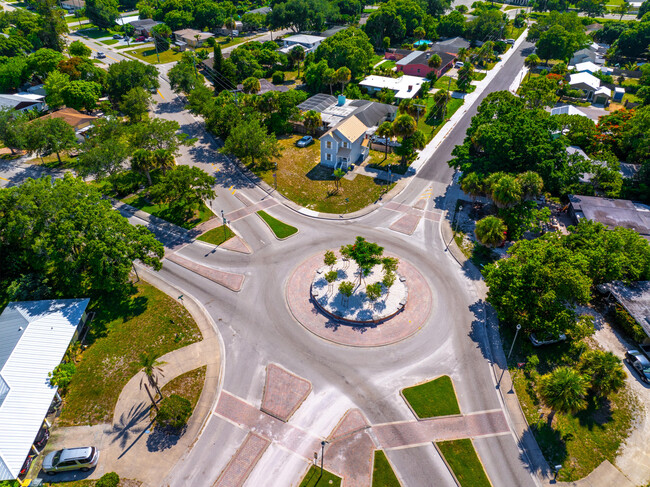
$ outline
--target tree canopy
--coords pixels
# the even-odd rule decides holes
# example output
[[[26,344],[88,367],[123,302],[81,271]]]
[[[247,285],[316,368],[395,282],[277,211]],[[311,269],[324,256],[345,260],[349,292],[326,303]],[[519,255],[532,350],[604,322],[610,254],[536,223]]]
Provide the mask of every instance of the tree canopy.
[[[158,78],[159,72],[155,66],[150,65],[133,60],[134,61],[122,61],[118,63],[111,64],[108,70],[107,83],[109,97],[115,103],[119,102],[126,93],[133,88],[140,87],[148,91],[156,90],[160,86]]]
[[[315,53],[315,62],[326,61],[329,68],[338,69],[344,67],[349,69],[353,78],[357,78],[361,75],[366,73],[370,69],[372,59],[374,55],[374,50],[366,34],[358,28],[350,27],[337,33],[321,42]]]
[[[133,262],[137,260],[160,270],[163,247],[144,226],[133,226],[110,205],[95,188],[68,174],[62,179],[53,180],[48,176],[36,180],[28,179],[20,186],[0,189],[0,264],[3,270],[2,278],[3,301],[31,299],[95,297],[105,293],[119,293],[125,291]]]

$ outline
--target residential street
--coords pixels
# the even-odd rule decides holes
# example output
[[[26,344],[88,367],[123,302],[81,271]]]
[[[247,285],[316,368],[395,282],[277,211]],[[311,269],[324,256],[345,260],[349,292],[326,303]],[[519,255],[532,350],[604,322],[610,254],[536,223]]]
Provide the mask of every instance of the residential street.
[[[242,175],[236,165],[218,152],[218,145],[199,119],[185,110],[182,98],[171,91],[165,75],[170,66],[161,65],[161,85],[154,110],[156,116],[178,121],[183,131],[199,141],[192,147],[184,150],[177,162],[199,166],[217,178],[216,197],[210,204],[216,213],[232,214],[239,209],[263,203],[271,206],[267,212],[299,229],[298,234],[284,241],[277,240],[266,225],[254,213],[231,222],[231,226],[253,250],[252,255],[211,248],[200,242],[185,243],[172,233],[158,233],[168,251],[160,277],[198,300],[212,316],[225,349],[219,405],[190,451],[175,466],[168,465],[165,478],[149,479],[145,485],[178,486],[183,485],[212,486],[249,433],[259,434],[264,444],[245,485],[295,486],[313,459],[312,445],[328,438],[349,409],[358,409],[370,426],[367,435],[376,447],[383,447],[404,486],[455,486],[454,480],[428,435],[421,437],[417,429],[390,427],[395,422],[413,422],[415,417],[399,393],[402,388],[445,374],[452,378],[464,420],[474,428],[453,425],[461,431],[475,431],[474,443],[492,483],[501,486],[533,486],[538,482],[529,469],[510,429],[509,417],[502,405],[491,366],[492,358],[485,327],[484,284],[469,266],[461,267],[447,250],[450,197],[454,172],[447,164],[454,146],[460,143],[481,99],[492,91],[507,90],[522,68],[530,43],[522,43],[430,158],[397,196],[385,199],[375,211],[355,219],[332,220],[308,216],[292,210]],[[432,312],[417,334],[391,345],[373,348],[343,346],[318,338],[295,320],[286,304],[286,286],[293,269],[313,255],[351,243],[357,234],[378,243],[389,253],[409,262],[423,274],[432,294]],[[264,429],[252,420],[238,417],[239,409],[260,409],[265,387],[266,367],[274,363],[311,383],[311,391],[287,423],[278,424],[269,420]],[[244,276],[241,291],[235,292],[178,264],[181,257],[209,270],[224,271]],[[1,183],[19,184],[26,175],[36,176],[41,169],[7,164],[0,166]],[[389,228],[415,207],[436,217],[418,219],[412,236]],[[107,64],[126,59],[122,54],[92,40],[79,38],[93,50],[107,53]],[[334,444],[327,447],[325,465],[340,474]],[[131,221],[155,229],[158,224],[130,216]],[[469,420],[476,415],[476,425]]]

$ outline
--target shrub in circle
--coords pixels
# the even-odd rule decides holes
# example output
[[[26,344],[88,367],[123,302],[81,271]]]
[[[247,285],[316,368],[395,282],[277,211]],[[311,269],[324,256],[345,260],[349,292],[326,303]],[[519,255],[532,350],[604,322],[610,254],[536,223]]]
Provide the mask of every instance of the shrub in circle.
[[[96,482],[95,487],[117,487],[120,480],[118,475],[114,472],[110,472],[105,474]]]
[[[161,401],[159,410],[156,416],[156,420],[159,424],[177,429],[182,429],[187,423],[192,413],[192,407],[189,400],[177,394],[172,394]]]

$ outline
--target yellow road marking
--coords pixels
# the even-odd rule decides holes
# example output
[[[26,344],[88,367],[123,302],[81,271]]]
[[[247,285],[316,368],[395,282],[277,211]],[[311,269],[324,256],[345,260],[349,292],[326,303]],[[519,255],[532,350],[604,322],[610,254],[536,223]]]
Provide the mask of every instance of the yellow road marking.
[[[7,178],[1,177],[0,178],[1,179],[7,181],[9,181]]]
[[[165,99],[161,92],[159,91],[161,90],[157,90],[157,91],[159,95],[163,100]]]
[[[232,185],[229,187],[229,191],[232,190],[234,185]]]
[[[231,195],[234,195],[236,191],[236,189],[235,189],[231,191]]]

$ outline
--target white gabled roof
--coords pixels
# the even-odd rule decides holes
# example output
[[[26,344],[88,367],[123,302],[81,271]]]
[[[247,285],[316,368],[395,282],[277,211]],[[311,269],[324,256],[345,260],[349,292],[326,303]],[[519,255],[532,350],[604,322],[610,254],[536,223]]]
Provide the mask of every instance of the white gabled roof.
[[[283,39],[283,41],[289,42],[310,44],[314,44],[322,41],[326,39],[325,37],[311,35],[301,34],[295,34],[297,35],[290,36]]]
[[[564,105],[552,108],[550,112],[552,116],[555,115],[565,114],[568,115],[579,115],[585,117],[589,116],[574,106],[572,105]]]
[[[585,84],[595,89],[599,88],[602,81],[589,73],[585,72],[575,74],[571,74],[570,77],[569,84],[572,86],[578,84]]]
[[[54,397],[56,388],[49,384],[48,375],[62,360],[89,303],[89,299],[66,299],[9,303],[0,316],[0,480],[11,480],[17,477]]]
[[[590,61],[585,62],[576,63],[575,68],[578,72],[591,72],[589,73],[599,72],[601,69],[601,67]]]

